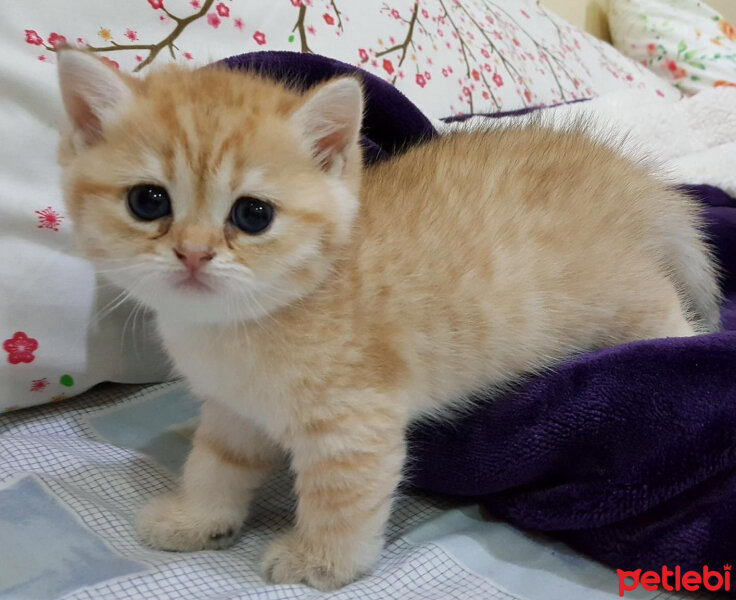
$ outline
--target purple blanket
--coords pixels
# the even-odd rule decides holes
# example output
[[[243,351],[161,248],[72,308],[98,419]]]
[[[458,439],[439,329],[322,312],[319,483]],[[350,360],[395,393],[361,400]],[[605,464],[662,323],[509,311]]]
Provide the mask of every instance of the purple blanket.
[[[736,306],[736,200],[710,186],[687,186],[687,190],[705,204],[711,237],[724,272],[723,285],[728,299],[723,311],[724,332],[695,338],[642,341],[579,356],[561,365],[552,373],[530,379],[492,402],[479,390],[479,405],[472,413],[448,423],[422,423],[411,430],[411,484],[430,492],[471,498],[520,528],[548,532],[614,568],[654,570],[679,565],[685,570],[719,569],[736,560]],[[437,134],[428,120],[399,92],[378,78],[361,72],[368,98],[363,140],[368,161],[378,160]],[[356,72],[356,68],[323,57],[293,53],[262,52],[234,57],[226,61],[231,68],[254,69],[281,80],[301,82],[305,87],[338,74]]]

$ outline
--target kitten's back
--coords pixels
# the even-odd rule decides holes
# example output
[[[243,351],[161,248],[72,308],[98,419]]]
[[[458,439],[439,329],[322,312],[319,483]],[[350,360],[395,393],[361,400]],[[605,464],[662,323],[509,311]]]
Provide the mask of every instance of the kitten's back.
[[[469,375],[481,373],[490,380],[543,367],[574,352],[643,338],[693,334],[682,311],[702,309],[703,328],[712,327],[719,303],[715,276],[698,228],[697,211],[691,200],[652,177],[643,166],[631,162],[605,145],[592,141],[584,131],[560,132],[534,127],[458,133],[419,146],[390,162],[374,166],[365,173],[361,212],[343,286],[349,285],[359,319],[390,334],[402,346],[439,397],[445,392],[441,372],[469,373],[467,388],[485,384]],[[687,278],[680,277],[684,268],[696,285],[685,289]],[[488,357],[493,355],[494,373],[489,372]]]

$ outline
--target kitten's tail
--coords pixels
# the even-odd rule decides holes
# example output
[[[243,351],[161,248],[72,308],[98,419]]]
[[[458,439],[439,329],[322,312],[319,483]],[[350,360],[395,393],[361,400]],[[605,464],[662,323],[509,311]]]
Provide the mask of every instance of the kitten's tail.
[[[721,327],[720,311],[722,302],[717,264],[704,234],[701,212],[695,201],[684,194],[678,192],[676,202],[666,202],[658,212],[658,223],[660,227],[660,238],[671,275],[696,329],[700,333],[708,333],[718,331]]]

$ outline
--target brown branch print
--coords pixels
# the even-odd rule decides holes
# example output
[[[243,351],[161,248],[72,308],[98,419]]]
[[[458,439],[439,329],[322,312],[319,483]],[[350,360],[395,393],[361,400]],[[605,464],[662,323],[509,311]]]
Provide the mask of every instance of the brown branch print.
[[[471,73],[471,65],[468,56],[472,57],[475,62],[477,60],[471,49],[467,44],[464,36],[450,14],[443,0],[438,1],[444,12],[443,18],[447,18],[456,35],[460,45],[466,67],[466,77],[470,79]],[[493,89],[487,80],[482,70],[479,73],[479,74],[493,103],[497,110],[501,108],[501,105],[494,93]],[[469,92],[468,97],[470,113],[473,113],[473,100],[472,91],[468,88]]]
[[[297,20],[291,32],[298,31],[301,45],[301,52],[306,53],[312,53],[312,50],[309,48],[306,35],[305,23],[305,19],[307,8],[306,4],[303,1],[300,6]]]
[[[528,37],[539,53],[546,57],[550,71],[555,81],[563,101],[567,100],[564,89],[552,62],[552,60],[573,85],[576,80],[569,72],[565,66],[563,61],[558,58],[554,53],[545,46],[541,44],[528,32],[522,27],[518,23],[506,10],[491,0],[487,0],[488,4],[496,8],[497,11],[504,14],[506,18]]]
[[[510,79],[516,83],[523,85],[525,90],[531,95],[531,91],[527,83],[513,64],[500,52],[484,27],[480,24],[475,19],[463,4],[458,5],[481,34],[493,52],[496,54],[503,64]],[[524,106],[529,105],[525,97],[524,99]]]
[[[338,8],[336,4],[335,0],[331,0],[330,4],[332,7],[336,15],[338,28],[342,31],[344,31],[344,29],[341,17],[341,12]]]
[[[381,51],[375,54],[376,58],[386,55],[397,50],[401,50],[401,55],[398,63],[398,67],[401,67],[405,58],[409,46],[412,42],[413,35],[419,9],[419,2],[417,1],[414,5],[414,9],[409,21],[409,25],[407,33],[403,42]]]
[[[127,50],[139,50],[148,51],[148,56],[132,70],[137,73],[151,63],[164,48],[168,48],[172,58],[176,58],[174,50],[179,48],[173,43],[191,23],[205,16],[208,11],[214,2],[214,0],[204,0],[200,10],[187,17],[178,17],[172,14],[162,6],[161,7],[165,14],[175,22],[176,26],[164,39],[157,43],[153,44],[119,44],[113,41],[109,46],[94,46],[90,45],[86,46],[86,50],[90,52],[109,52]],[[56,52],[58,48],[44,44],[44,46],[48,51]]]

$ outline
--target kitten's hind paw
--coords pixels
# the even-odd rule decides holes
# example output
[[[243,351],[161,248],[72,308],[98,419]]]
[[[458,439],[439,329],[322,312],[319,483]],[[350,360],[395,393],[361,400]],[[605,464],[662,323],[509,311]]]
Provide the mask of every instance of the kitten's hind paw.
[[[157,549],[177,551],[191,551],[209,549],[221,549],[232,545],[239,537],[244,515],[219,512],[215,506],[203,507],[194,506],[183,497],[172,493],[153,498],[139,511],[136,521],[136,528],[141,538],[149,545]]]

